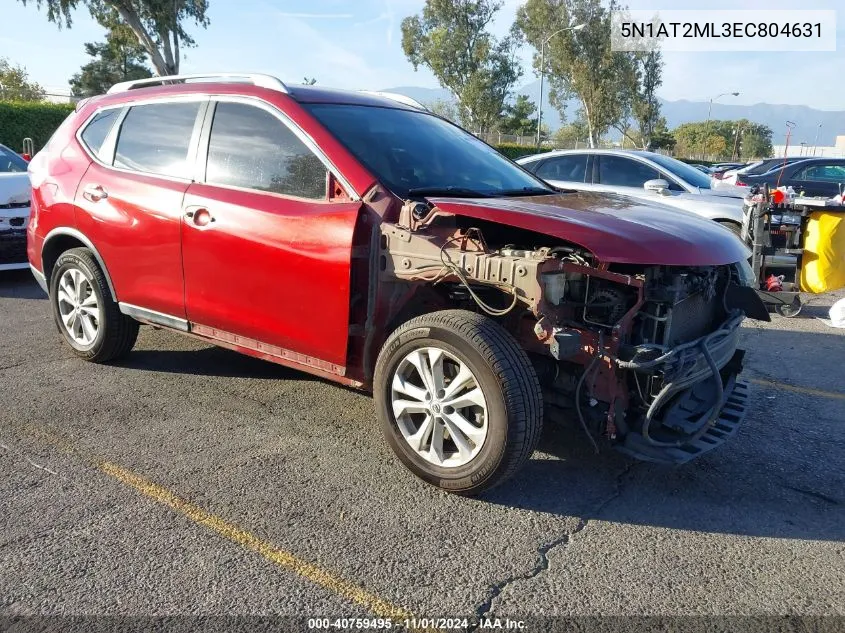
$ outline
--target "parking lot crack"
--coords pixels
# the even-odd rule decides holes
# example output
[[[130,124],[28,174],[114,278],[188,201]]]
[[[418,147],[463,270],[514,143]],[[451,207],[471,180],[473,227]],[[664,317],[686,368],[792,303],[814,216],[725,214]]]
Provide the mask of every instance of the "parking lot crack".
[[[35,462],[23,453],[14,449],[3,443],[0,443],[0,449],[17,456],[22,459],[35,468],[52,475],[58,475],[58,473],[45,466],[39,464]]]
[[[575,536],[586,529],[592,520],[601,518],[601,514],[607,506],[622,495],[625,483],[635,464],[631,462],[616,475],[614,488],[613,492],[602,500],[595,508],[579,519],[574,529],[547,542],[540,546],[537,551],[537,558],[533,567],[526,572],[510,576],[489,587],[484,599],[475,610],[476,629],[478,621],[491,613],[494,601],[513,583],[534,579],[550,567],[549,553],[555,549],[567,547],[573,540]]]

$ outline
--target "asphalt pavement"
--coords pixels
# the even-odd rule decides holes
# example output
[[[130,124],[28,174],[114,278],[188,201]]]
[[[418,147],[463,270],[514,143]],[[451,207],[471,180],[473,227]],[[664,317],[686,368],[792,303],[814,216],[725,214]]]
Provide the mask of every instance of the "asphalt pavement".
[[[845,612],[845,334],[817,320],[842,292],[815,298],[799,317],[745,325],[746,377],[752,379],[752,409],[743,428],[728,444],[681,468],[636,463],[614,453],[595,456],[575,428],[547,427],[540,449],[519,476],[477,500],[451,496],[419,482],[397,462],[382,439],[370,397],[298,372],[239,355],[172,332],[143,327],[134,352],[118,365],[92,365],[75,358],[59,339],[45,297],[27,271],[0,275],[0,616],[204,616],[227,615],[372,618],[588,616],[844,616]]]

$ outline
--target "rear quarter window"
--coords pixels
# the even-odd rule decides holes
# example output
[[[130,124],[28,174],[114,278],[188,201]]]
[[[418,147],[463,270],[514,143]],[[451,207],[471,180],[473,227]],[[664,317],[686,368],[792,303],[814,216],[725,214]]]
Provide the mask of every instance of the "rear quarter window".
[[[82,141],[89,150],[101,160],[104,160],[101,151],[107,137],[119,115],[121,108],[113,108],[111,109],[102,111],[96,114],[84,128],[80,136]]]

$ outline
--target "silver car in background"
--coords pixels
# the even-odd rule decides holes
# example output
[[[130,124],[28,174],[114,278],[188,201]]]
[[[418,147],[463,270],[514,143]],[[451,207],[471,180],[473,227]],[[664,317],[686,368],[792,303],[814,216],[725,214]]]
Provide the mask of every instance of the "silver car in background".
[[[747,188],[716,184],[713,179],[690,165],[664,155],[643,151],[585,149],[581,150],[559,150],[521,158],[516,162],[554,186],[582,191],[609,192],[661,204],[696,214],[720,223],[736,233],[740,233],[743,217],[743,197],[749,192]]]

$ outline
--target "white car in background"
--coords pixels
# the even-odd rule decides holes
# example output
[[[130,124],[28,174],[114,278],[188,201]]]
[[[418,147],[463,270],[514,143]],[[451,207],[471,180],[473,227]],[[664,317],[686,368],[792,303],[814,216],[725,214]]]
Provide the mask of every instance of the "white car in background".
[[[0,144],[0,271],[30,268],[26,251],[26,227],[30,212],[31,187],[27,171],[28,164],[19,154]]]
[[[619,194],[680,209],[716,221],[738,234],[741,229],[743,217],[743,199],[749,188],[726,185],[716,186],[712,178],[692,166],[665,155],[642,151],[586,149],[582,150],[559,150],[521,158],[516,162],[539,177],[557,187],[583,191],[594,191]]]

